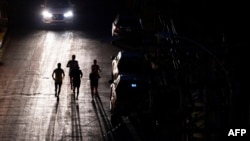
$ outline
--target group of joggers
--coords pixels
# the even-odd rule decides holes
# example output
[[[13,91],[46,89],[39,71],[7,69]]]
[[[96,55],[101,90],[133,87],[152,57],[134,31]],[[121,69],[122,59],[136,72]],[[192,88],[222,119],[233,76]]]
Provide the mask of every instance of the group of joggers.
[[[81,79],[83,75],[83,73],[80,69],[78,62],[75,55],[72,55],[72,59],[68,61],[66,67],[69,68],[69,74],[71,90],[73,90],[74,98],[74,99],[78,100],[79,93],[79,89],[81,84]],[[99,71],[100,73],[101,71],[96,59],[95,58],[91,67],[91,71],[89,75],[90,85],[92,99],[93,101],[94,96],[97,95],[98,95],[98,81],[100,77]],[[55,98],[56,96],[58,101],[59,101],[59,97],[61,90],[62,83],[65,76],[64,70],[61,67],[61,63],[57,63],[57,68],[55,68],[52,74],[52,78],[54,79],[55,89]]]

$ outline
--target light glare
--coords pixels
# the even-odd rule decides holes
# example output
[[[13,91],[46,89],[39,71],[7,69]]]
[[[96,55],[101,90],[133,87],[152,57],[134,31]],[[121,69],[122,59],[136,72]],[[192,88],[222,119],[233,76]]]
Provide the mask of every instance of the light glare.
[[[72,17],[73,16],[73,12],[71,11],[69,11],[65,13],[64,16],[65,17]]]
[[[49,11],[45,10],[42,12],[42,15],[45,17],[51,18],[52,16],[52,15]]]

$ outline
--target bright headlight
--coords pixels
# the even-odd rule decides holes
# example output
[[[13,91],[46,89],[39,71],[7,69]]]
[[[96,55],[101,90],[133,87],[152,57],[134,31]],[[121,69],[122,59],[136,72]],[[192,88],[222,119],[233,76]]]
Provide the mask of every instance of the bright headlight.
[[[53,16],[52,15],[49,11],[45,10],[42,12],[43,17],[49,18]]]
[[[68,12],[64,13],[64,17],[72,17],[73,16],[73,12],[71,11],[66,11]]]

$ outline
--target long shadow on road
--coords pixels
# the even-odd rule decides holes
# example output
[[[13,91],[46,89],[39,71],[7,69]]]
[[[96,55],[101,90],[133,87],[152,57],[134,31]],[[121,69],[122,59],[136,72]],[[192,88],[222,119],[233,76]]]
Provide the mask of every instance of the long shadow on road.
[[[98,120],[102,129],[103,137],[104,140],[109,141],[133,141],[135,140],[133,136],[129,130],[129,129],[125,124],[122,119],[118,120],[120,122],[116,124],[115,125],[111,123],[111,122],[108,117],[103,106],[101,99],[98,94],[93,102],[94,109],[95,109]]]
[[[83,137],[82,133],[80,117],[79,107],[78,103],[76,103],[74,99],[74,95],[71,96],[71,101],[74,101],[71,103],[73,103],[71,107],[72,113],[72,140],[76,139],[74,140],[76,141],[83,141]]]
[[[52,112],[52,114],[50,120],[49,127],[46,134],[46,141],[54,141],[55,139],[55,132],[54,134],[55,130],[55,124],[57,116],[58,110],[58,103],[59,105],[58,101],[56,104],[55,102],[54,108]]]
[[[115,140],[114,139],[114,138],[111,132],[108,131],[112,128],[112,127],[108,119],[108,117],[106,113],[101,100],[99,96],[100,95],[96,96],[94,100],[92,101],[93,105],[98,121],[99,122],[102,134],[104,140],[111,141]]]

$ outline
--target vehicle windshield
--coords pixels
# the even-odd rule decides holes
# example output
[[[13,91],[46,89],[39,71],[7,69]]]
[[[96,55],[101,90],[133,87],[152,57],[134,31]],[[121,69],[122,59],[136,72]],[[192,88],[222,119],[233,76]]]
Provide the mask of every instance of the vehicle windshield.
[[[48,0],[47,3],[47,7],[52,8],[64,8],[69,7],[69,3],[68,0]]]

